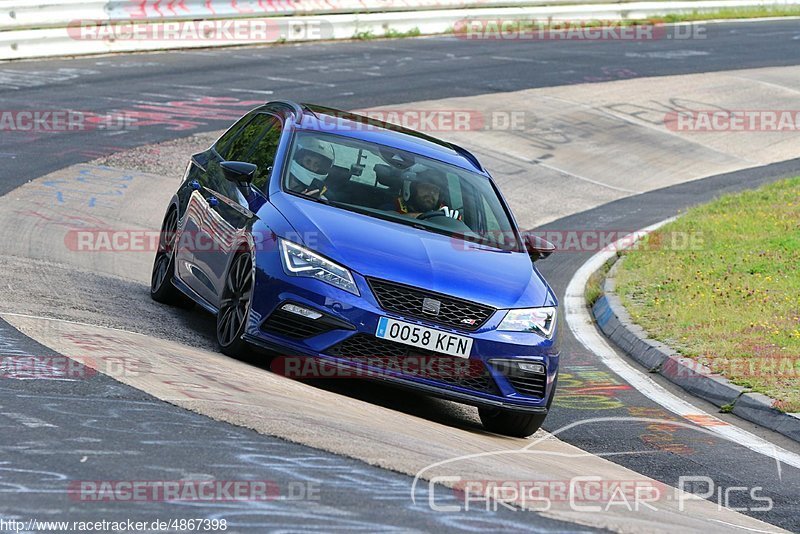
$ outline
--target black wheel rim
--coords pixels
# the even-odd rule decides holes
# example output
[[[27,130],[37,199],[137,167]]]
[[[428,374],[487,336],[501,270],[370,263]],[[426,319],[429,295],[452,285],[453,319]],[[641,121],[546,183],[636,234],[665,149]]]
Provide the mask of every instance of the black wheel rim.
[[[177,210],[172,209],[163,224],[157,252],[151,279],[151,291],[157,291],[167,281],[170,275],[170,267],[174,255],[175,243],[177,231]]]
[[[244,326],[248,314],[252,292],[252,263],[250,254],[245,253],[238,256],[227,275],[223,298],[220,305],[217,324],[217,334],[219,343],[223,346],[229,346],[238,339]]]

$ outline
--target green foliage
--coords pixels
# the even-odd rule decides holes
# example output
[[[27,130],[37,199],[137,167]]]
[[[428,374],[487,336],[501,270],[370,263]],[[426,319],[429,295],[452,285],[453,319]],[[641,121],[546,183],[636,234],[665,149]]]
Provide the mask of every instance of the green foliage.
[[[618,272],[617,290],[633,319],[653,337],[696,359],[740,385],[752,388],[779,400],[783,409],[800,412],[800,177],[739,194],[724,196],[706,205],[689,210],[684,216],[648,236],[639,248],[630,252]]]
[[[401,32],[392,28],[386,28],[383,35],[376,35],[371,29],[357,32],[354,34],[353,38],[357,40],[370,40],[380,38],[400,38],[417,37],[421,35],[421,31],[417,26],[405,32]]]

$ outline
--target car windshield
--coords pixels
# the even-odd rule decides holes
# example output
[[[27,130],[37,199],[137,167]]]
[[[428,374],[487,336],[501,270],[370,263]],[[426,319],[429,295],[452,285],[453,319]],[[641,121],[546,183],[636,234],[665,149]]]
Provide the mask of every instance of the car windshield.
[[[343,209],[437,233],[443,234],[505,250],[519,250],[516,233],[497,193],[487,177],[429,158],[390,147],[326,133],[312,132],[297,132],[294,138],[289,161],[283,179],[284,190]]]

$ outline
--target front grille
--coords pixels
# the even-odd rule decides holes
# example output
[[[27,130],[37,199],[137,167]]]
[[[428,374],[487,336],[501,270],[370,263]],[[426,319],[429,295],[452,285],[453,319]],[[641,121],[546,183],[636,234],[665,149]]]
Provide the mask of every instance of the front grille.
[[[521,369],[514,362],[504,361],[491,361],[490,363],[500,372],[504,374],[514,389],[521,394],[540,398],[544,398],[546,392],[547,374],[532,373]]]
[[[394,371],[409,377],[424,378],[490,394],[500,394],[499,389],[481,360],[464,359],[417,348],[388,340],[380,339],[368,334],[356,334],[329,348],[326,352],[332,356],[347,359],[365,365],[388,371]]]
[[[330,331],[336,327],[320,319],[313,320],[278,308],[265,320],[261,327],[263,331],[288,337],[299,339],[309,338]]]
[[[370,278],[368,282],[382,309],[403,315],[422,319],[433,323],[470,331],[474,331],[481,327],[495,312],[494,308],[460,299],[399,284]],[[440,302],[438,315],[423,313],[423,303],[425,299],[433,299]]]

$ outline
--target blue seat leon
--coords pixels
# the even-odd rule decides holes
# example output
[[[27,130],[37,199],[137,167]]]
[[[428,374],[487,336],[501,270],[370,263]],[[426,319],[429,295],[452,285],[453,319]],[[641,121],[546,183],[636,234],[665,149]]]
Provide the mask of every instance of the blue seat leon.
[[[374,119],[324,107],[276,100],[251,111],[235,123],[207,150],[192,156],[181,183],[168,205],[152,272],[151,297],[167,304],[195,303],[216,316],[216,338],[223,353],[240,356],[260,347],[273,357],[272,370],[297,378],[360,377],[475,406],[485,427],[493,432],[522,437],[535,433],[544,420],[555,394],[559,360],[557,298],[534,264],[554,251],[551,243],[521,231],[493,179],[473,154],[459,146]]]

